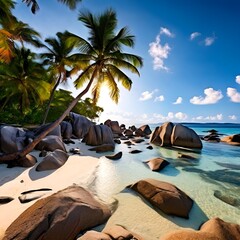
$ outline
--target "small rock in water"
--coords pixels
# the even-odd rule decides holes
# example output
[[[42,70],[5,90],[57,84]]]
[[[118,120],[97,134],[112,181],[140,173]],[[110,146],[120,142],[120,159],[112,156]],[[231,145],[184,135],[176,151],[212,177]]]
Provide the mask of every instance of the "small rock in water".
[[[145,148],[148,148],[146,149],[152,150],[153,148],[151,145]]]
[[[70,151],[68,152],[75,154],[81,154],[80,149],[78,148],[72,148],[68,150]]]
[[[139,150],[133,150],[128,153],[134,154],[141,153],[143,151]]]
[[[119,160],[122,156],[122,152],[118,152],[118,153],[114,155],[110,155],[106,156],[105,157],[112,160]]]

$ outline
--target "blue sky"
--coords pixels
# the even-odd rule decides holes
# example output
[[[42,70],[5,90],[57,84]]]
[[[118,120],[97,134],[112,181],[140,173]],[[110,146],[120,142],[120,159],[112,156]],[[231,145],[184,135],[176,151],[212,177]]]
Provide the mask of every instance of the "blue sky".
[[[144,61],[144,66],[140,70],[141,77],[131,76],[134,83],[130,92],[120,87],[120,100],[118,105],[111,102],[106,89],[103,89],[99,105],[106,109],[101,116],[100,121],[108,119],[117,120],[121,123],[131,124],[158,123],[167,121],[180,122],[240,122],[240,33],[239,22],[240,0],[131,0],[84,0],[79,5],[77,10],[72,11],[55,0],[44,1],[38,0],[41,10],[34,16],[25,5],[19,0],[14,12],[19,19],[27,23],[42,34],[43,38],[55,36],[55,32],[69,30],[87,39],[88,31],[78,19],[79,10],[87,9],[94,13],[98,14],[111,7],[117,12],[118,24],[119,29],[125,26],[129,27],[130,31],[136,38],[136,43],[134,49],[126,49],[125,51],[140,55]],[[67,89],[74,91],[75,96],[80,90],[75,91],[69,82]]]

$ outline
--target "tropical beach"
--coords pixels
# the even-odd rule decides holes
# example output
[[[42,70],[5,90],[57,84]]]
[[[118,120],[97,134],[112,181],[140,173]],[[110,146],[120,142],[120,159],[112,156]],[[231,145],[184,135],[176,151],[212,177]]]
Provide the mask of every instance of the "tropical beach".
[[[240,173],[239,154],[240,138],[239,107],[240,99],[239,86],[240,82],[239,67],[236,60],[240,50],[234,47],[240,39],[236,22],[237,10],[240,6],[238,2],[222,0],[217,4],[207,1],[197,1],[191,4],[186,0],[180,4],[176,0],[156,2],[117,1],[113,3],[106,0],[101,2],[84,0],[55,1],[47,4],[40,1],[24,1],[0,0],[0,197],[0,240],[16,239],[101,240],[123,239],[152,240],[202,239],[238,240],[240,235]],[[210,13],[215,10],[214,18]]]

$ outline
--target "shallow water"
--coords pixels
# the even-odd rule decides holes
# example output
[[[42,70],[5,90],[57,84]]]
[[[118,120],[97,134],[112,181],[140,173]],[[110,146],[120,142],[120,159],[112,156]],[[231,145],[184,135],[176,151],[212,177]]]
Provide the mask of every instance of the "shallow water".
[[[120,160],[114,161],[108,159],[102,156],[94,181],[90,186],[93,191],[103,200],[110,202],[117,198],[119,206],[107,224],[120,224],[143,236],[147,240],[156,240],[165,234],[175,229],[183,228],[191,228],[198,229],[200,225],[208,219],[215,217],[223,218],[223,220],[240,224],[240,172],[239,168],[240,164],[240,147],[228,145],[223,143],[213,143],[203,142],[203,148],[201,152],[186,152],[181,150],[162,148],[154,145],[152,150],[147,149],[149,140],[145,139],[142,143],[133,145],[130,149],[126,144],[116,144],[115,153],[122,151],[123,155]],[[188,220],[177,217],[168,216],[161,212],[155,210],[141,198],[125,187],[139,180],[146,178],[153,178],[172,183],[185,192],[195,201]],[[168,166],[160,172],[152,172],[143,162],[154,157],[162,157],[170,162]],[[240,133],[238,126],[235,128],[218,128],[219,133],[229,134]],[[222,195],[231,196],[231,202],[234,206],[226,203],[213,195],[217,191]],[[179,159],[177,154],[181,152],[193,156],[195,160]],[[195,131],[199,134],[208,134],[201,132],[207,128],[195,127]],[[137,154],[131,154],[128,152],[135,149],[143,150]]]

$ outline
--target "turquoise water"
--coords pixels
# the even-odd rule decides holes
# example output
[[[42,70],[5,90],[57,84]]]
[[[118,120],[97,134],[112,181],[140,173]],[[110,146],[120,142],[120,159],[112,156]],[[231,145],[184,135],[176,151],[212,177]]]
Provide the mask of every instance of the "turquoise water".
[[[135,231],[140,234],[147,240],[159,240],[164,234],[180,228],[191,228],[198,229],[199,226],[208,219],[215,217],[219,217],[226,221],[240,224],[240,147],[228,145],[223,143],[215,143],[203,142],[203,149],[199,152],[182,152],[194,157],[195,160],[179,159],[177,154],[184,150],[162,148],[154,145],[152,150],[146,149],[150,141],[146,139],[142,143],[134,145],[130,148],[125,144],[116,144],[115,153],[122,151],[123,155],[121,159],[117,161],[110,160],[101,155],[100,162],[95,178],[90,187],[102,199],[109,202],[116,200],[118,201],[118,208],[110,219],[108,224],[121,224],[130,229]],[[125,189],[126,186],[144,178],[153,178],[172,183],[187,193],[194,201],[194,205],[191,211],[189,220],[165,215],[161,212],[155,210],[148,204],[130,190]],[[224,124],[216,125],[185,124],[201,135],[207,135],[206,130],[215,129],[221,133],[228,135],[240,133],[240,125],[228,125]],[[152,172],[143,162],[155,157],[161,157],[171,162],[168,166],[160,172]],[[130,151],[135,149],[142,150],[142,152],[137,154],[131,154]],[[225,202],[215,196],[216,194],[224,196]],[[150,125],[153,130],[158,125]]]

